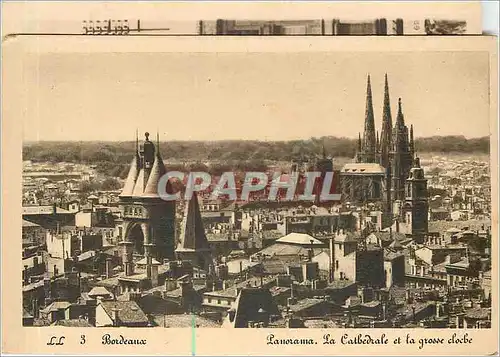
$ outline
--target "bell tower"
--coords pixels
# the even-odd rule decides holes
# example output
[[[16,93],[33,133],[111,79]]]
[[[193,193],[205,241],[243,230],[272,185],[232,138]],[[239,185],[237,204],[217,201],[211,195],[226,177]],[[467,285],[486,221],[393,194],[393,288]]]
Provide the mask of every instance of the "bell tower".
[[[428,210],[427,181],[424,175],[424,170],[420,166],[420,159],[417,157],[406,181],[406,194],[404,209],[404,218],[406,222],[411,228],[411,232],[415,242],[419,243],[423,243],[424,239],[428,232]]]
[[[166,171],[160,151],[158,134],[156,146],[149,138],[149,133],[145,133],[145,142],[139,147],[137,133],[136,138],[135,152],[123,190],[119,197],[119,204],[123,218],[122,241],[124,270],[126,275],[131,275],[133,271],[133,256],[143,256],[149,259],[154,258],[160,260],[174,258],[175,228],[175,201],[163,201],[158,193],[158,183]]]

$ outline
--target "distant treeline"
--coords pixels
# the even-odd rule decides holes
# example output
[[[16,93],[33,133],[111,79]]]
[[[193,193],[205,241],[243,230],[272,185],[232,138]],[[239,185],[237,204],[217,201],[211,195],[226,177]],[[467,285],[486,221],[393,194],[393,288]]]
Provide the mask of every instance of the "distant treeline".
[[[266,160],[273,161],[290,161],[294,159],[321,156],[324,144],[327,155],[333,157],[354,157],[357,147],[357,140],[343,137],[322,137],[305,140],[279,141],[180,141],[164,142],[160,143],[162,157],[168,161],[183,161],[196,162],[211,161],[234,162],[250,162],[258,166]],[[125,176],[135,148],[135,142],[90,142],[41,142],[25,143],[23,150],[23,160],[30,160],[36,162],[70,162],[92,164],[97,165],[99,171],[114,176]],[[417,152],[470,153],[489,153],[489,137],[467,139],[463,136],[436,136],[415,139],[415,144]]]

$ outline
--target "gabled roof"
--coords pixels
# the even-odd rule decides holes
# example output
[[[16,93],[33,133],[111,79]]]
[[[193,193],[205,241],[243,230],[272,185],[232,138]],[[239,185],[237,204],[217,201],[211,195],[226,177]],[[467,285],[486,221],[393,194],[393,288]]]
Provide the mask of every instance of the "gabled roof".
[[[121,323],[127,324],[148,323],[149,321],[147,317],[143,311],[135,301],[102,301],[100,304],[109,316],[111,319],[113,315],[113,310],[116,309],[117,315],[117,321]]]
[[[44,205],[42,206],[23,206],[23,215],[49,215],[54,213],[54,206],[52,205]],[[56,207],[56,214],[75,214],[71,212],[60,207]]]
[[[276,240],[277,243],[284,243],[302,245],[324,245],[324,243],[313,237],[307,234],[297,233],[291,233],[289,234]]]
[[[92,289],[88,294],[88,296],[92,297],[93,296],[111,296],[112,294],[104,287],[97,286],[93,288]]]
[[[68,308],[68,307],[72,305],[69,302],[65,301],[55,301],[42,310],[45,313],[56,312],[60,310],[64,310]]]
[[[31,222],[23,219],[22,222],[22,226],[23,228],[28,227],[40,227],[40,225]]]
[[[71,327],[92,327],[92,326],[87,320],[83,319],[79,319],[59,320],[55,321],[52,325],[52,326]]]
[[[230,321],[228,317],[225,323],[225,327],[244,328],[248,327],[248,321],[255,321],[255,319],[260,313],[265,312],[270,315],[279,315],[278,307],[269,289],[244,287],[240,291],[236,300],[233,306],[235,313],[233,321]]]

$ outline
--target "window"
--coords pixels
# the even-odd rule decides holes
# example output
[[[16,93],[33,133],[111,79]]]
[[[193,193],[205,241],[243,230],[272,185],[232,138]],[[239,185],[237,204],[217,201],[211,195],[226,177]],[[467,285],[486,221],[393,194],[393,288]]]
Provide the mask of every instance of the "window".
[[[337,270],[338,268],[339,270],[339,262],[337,259],[335,265]]]

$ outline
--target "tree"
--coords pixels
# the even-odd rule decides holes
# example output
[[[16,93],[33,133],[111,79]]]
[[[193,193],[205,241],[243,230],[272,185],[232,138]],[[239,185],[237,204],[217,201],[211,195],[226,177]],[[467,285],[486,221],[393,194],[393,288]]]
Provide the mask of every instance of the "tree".
[[[117,190],[121,188],[121,184],[119,183],[117,179],[113,178],[106,178],[102,183],[101,185],[101,189],[104,190]]]

